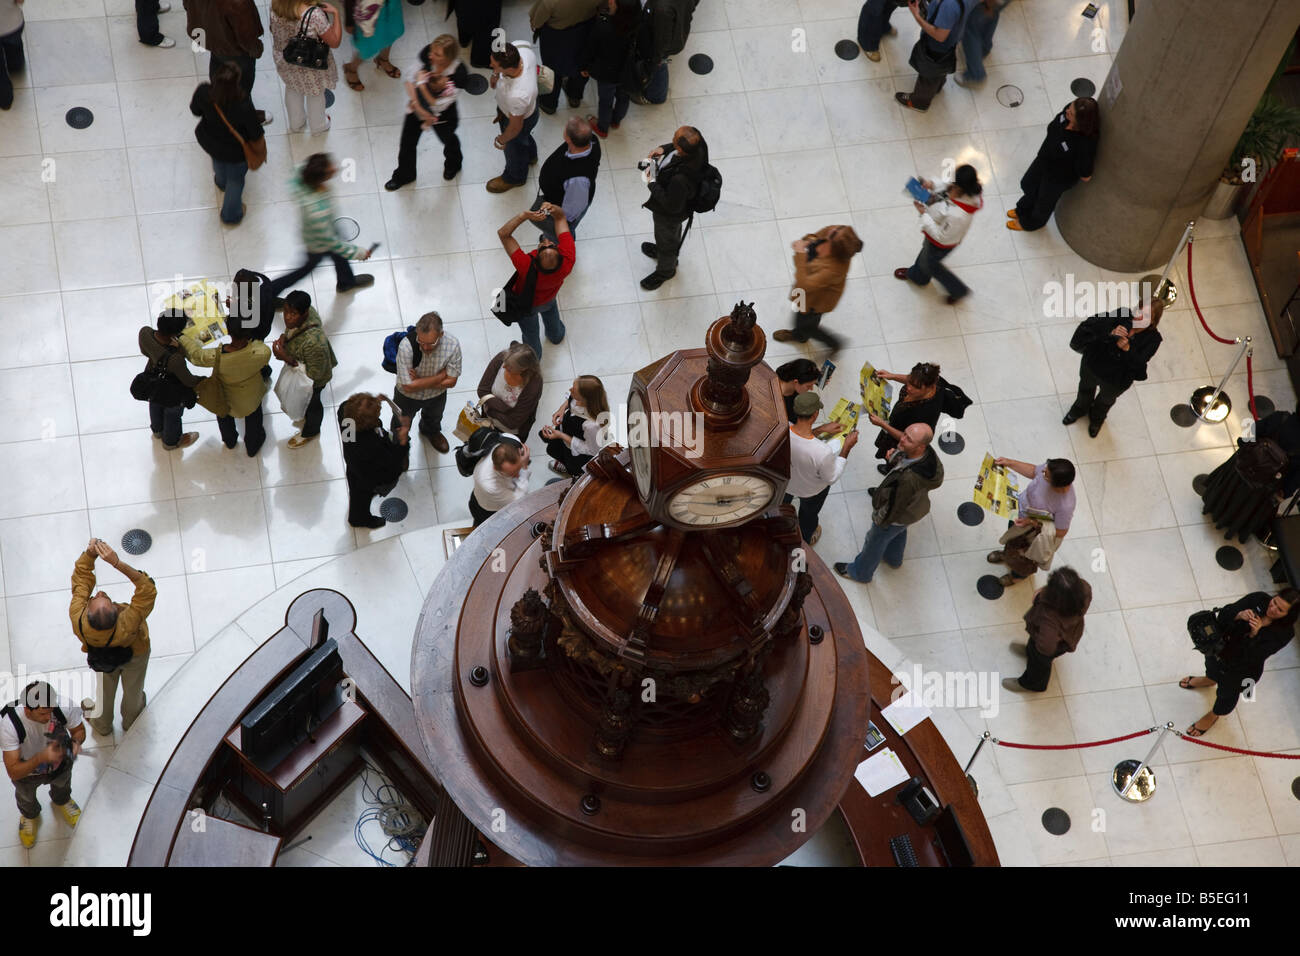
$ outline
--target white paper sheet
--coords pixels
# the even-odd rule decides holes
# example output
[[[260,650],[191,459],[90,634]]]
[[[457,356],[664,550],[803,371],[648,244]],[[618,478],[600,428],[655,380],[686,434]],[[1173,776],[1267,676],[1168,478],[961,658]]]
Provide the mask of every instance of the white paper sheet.
[[[930,709],[921,704],[918,698],[914,697],[913,691],[910,690],[895,702],[882,709],[882,714],[896,732],[902,735],[927,718],[931,715]]]
[[[874,797],[910,779],[910,775],[892,749],[886,747],[859,764],[855,772],[855,777],[864,787],[870,796]]]

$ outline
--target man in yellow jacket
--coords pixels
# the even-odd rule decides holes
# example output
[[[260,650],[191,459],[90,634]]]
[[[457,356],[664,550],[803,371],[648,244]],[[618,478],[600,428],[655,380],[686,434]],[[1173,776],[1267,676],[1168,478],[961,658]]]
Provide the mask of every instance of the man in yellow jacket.
[[[72,595],[70,614],[73,633],[80,639],[92,668],[102,673],[101,708],[95,708],[93,700],[83,703],[88,719],[93,712],[96,717],[87,721],[96,734],[111,737],[114,705],[119,681],[123,684],[122,715],[124,732],[128,730],[145,706],[144,684],[151,644],[145,619],[154,608],[157,592],[152,578],[120,561],[115,551],[100,539],[94,538],[77,560],[72,577]],[[130,604],[114,603],[102,590],[91,595],[96,582],[94,567],[97,558],[101,558],[124,575],[136,588]]]

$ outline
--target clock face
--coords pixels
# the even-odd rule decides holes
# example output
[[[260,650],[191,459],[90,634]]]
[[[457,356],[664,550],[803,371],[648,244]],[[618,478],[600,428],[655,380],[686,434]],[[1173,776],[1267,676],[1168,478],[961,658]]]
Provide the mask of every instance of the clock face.
[[[679,488],[668,502],[668,515],[679,524],[702,528],[729,526],[742,521],[764,510],[773,498],[774,486],[767,478],[751,474],[715,474]]]
[[[628,442],[633,472],[639,496],[643,501],[648,500],[651,489],[651,452],[648,442],[641,439],[650,434],[643,401],[640,393],[633,391],[628,400]],[[640,436],[636,441],[633,436]]]

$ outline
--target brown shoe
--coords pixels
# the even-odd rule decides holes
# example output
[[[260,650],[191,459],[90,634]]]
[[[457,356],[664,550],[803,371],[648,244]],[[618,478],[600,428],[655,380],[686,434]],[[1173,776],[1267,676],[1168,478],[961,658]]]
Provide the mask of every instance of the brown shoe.
[[[444,434],[440,432],[429,438],[435,450],[442,454],[448,453],[449,449],[449,444]]]
[[[486,190],[492,193],[503,193],[523,185],[510,183],[500,176],[490,179],[486,184]]]
[[[787,329],[781,329],[773,332],[771,337],[778,342],[792,342],[797,341],[792,331]]]
[[[986,557],[988,562],[996,564],[1003,563],[1005,562],[1005,553],[1001,550],[996,550],[989,553]]]

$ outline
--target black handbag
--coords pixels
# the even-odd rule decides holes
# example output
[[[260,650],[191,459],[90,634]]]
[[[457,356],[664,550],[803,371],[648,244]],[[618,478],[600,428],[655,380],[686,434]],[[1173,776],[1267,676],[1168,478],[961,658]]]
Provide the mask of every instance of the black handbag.
[[[130,385],[130,394],[137,400],[146,402],[157,401],[165,407],[183,406],[191,409],[196,401],[196,395],[193,389],[182,384],[169,372],[167,367],[176,350],[169,349],[151,366],[134,377]]]
[[[538,273],[537,259],[533,255],[521,292],[514,292],[513,288],[518,278],[517,270],[501,289],[502,307],[490,310],[504,325],[508,326],[537,311],[534,302]]]
[[[330,47],[322,39],[308,35],[308,21],[313,11],[321,8],[313,5],[304,13],[296,36],[290,39],[283,52],[283,57],[286,63],[305,68],[319,70],[327,70],[329,63]]]
[[[133,652],[129,646],[112,646],[112,640],[116,635],[115,631],[110,637],[108,644],[102,647],[91,646],[87,654],[87,664],[94,671],[106,673],[114,671],[130,662],[133,657]]]

